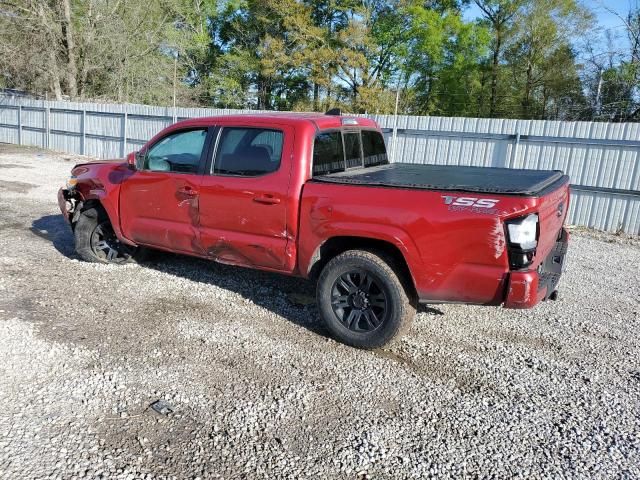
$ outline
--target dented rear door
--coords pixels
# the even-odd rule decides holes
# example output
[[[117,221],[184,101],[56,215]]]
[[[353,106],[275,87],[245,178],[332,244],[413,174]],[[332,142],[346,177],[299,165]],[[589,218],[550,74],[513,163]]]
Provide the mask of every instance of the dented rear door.
[[[207,171],[201,182],[199,211],[201,247],[205,256],[222,263],[264,268],[283,271],[287,269],[287,246],[289,239],[287,224],[288,192],[292,162],[294,131],[292,127],[287,125],[261,124],[254,122],[247,126],[235,125],[222,126],[216,144],[216,148],[208,164]]]

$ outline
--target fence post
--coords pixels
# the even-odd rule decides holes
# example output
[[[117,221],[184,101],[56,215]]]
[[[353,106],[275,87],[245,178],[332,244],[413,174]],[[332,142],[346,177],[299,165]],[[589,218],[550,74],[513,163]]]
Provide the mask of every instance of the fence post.
[[[85,155],[86,141],[86,109],[83,108],[82,112],[81,123],[81,149],[80,153],[81,155]]]
[[[44,134],[45,138],[44,139],[46,148],[51,149],[51,107],[44,107]]]
[[[18,104],[18,119],[17,117],[18,123],[18,145],[22,145],[22,106]]]
[[[513,168],[515,163],[518,149],[520,142],[520,134],[518,130],[515,135],[514,142],[512,147],[510,159],[509,164],[509,168]]]
[[[123,125],[122,149],[122,153],[121,156],[123,157],[127,155],[127,151],[128,147],[127,143],[128,127],[128,112],[125,110],[124,114]]]
[[[46,149],[50,149],[51,145],[50,136],[50,107],[47,106],[45,109],[45,120],[46,140],[45,138],[46,144]]]

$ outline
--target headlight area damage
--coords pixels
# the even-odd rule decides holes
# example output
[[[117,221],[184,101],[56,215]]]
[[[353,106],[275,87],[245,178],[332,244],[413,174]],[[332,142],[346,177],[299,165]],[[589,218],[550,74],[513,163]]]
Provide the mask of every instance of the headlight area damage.
[[[72,223],[75,221],[74,214],[78,212],[81,205],[81,203],[76,194],[68,183],[66,188],[61,188],[58,192],[58,204],[62,214],[67,222]]]

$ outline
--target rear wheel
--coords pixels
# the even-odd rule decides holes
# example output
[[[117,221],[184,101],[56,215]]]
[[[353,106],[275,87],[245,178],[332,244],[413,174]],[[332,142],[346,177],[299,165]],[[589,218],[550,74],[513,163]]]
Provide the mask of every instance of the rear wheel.
[[[372,252],[360,250],[351,250],[337,256],[327,263],[320,275],[317,290],[317,300],[321,316],[327,327],[336,339],[346,344],[360,348],[376,348],[387,344],[409,329],[416,311],[412,298],[402,281],[402,276],[393,259],[381,252]]]
[[[83,260],[96,263],[106,263],[121,264],[134,261],[137,249],[119,241],[108,218],[105,213],[96,208],[88,208],[81,213],[79,219],[75,225],[74,232],[76,251]]]

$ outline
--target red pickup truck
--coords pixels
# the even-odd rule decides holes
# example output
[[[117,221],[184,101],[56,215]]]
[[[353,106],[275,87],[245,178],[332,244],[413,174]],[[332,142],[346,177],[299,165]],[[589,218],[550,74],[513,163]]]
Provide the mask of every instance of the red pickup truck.
[[[59,191],[59,207],[73,228],[77,254],[87,261],[117,263],[130,261],[145,247],[201,257],[224,263],[316,279],[318,311],[330,332],[340,341],[361,348],[382,347],[410,326],[418,303],[466,303],[526,309],[555,296],[569,237],[563,226],[569,203],[568,177],[557,171],[547,171],[389,163],[381,130],[369,119],[327,114],[261,114],[212,117],[181,121],[162,131],[126,160],[88,162],[74,167],[68,185]]]

